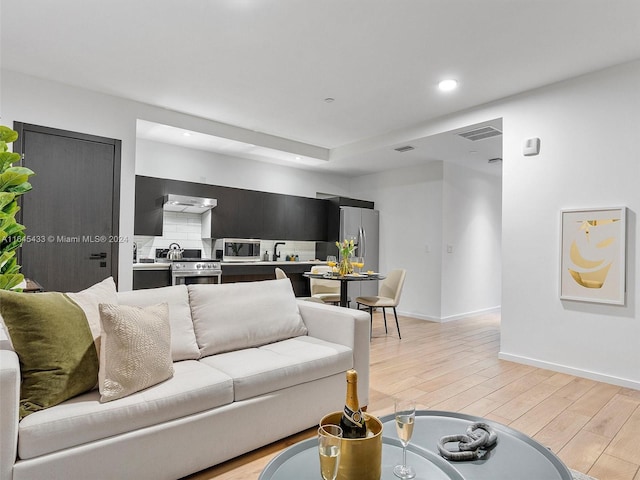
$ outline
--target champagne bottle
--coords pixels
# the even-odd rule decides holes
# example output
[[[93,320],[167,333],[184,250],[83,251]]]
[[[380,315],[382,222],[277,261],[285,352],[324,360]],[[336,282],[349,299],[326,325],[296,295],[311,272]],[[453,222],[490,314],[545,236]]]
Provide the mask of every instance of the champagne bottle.
[[[360,408],[357,393],[357,374],[356,370],[352,369],[346,372],[347,389],[345,407],[340,422],[340,426],[343,431],[343,438],[362,438],[366,437],[366,426],[364,417]]]

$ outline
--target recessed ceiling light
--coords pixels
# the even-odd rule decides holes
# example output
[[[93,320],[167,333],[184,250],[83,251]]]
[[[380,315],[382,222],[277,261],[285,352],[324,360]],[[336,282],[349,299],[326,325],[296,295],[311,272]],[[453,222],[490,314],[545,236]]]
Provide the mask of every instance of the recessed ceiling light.
[[[458,85],[458,84],[457,80],[453,79],[445,79],[447,80],[442,80],[438,85],[439,89],[442,91],[451,91],[456,89]]]
[[[298,156],[296,156],[295,159],[298,160],[302,160],[302,157]]]
[[[188,137],[192,135],[190,132],[184,132],[183,135],[184,136]]]

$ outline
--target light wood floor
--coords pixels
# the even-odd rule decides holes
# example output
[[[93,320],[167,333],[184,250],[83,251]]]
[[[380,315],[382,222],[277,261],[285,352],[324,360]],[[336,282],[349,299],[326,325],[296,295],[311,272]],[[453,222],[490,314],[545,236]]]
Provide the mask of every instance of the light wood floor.
[[[603,480],[640,480],[640,391],[629,389],[497,359],[500,337],[500,319],[498,315],[487,315],[441,324],[400,317],[403,339],[399,340],[391,317],[389,335],[385,335],[381,315],[376,313],[371,348],[371,373],[369,413],[380,415],[392,413],[394,396],[415,398],[421,408],[457,411],[489,418],[526,433],[552,449],[571,468]],[[276,454],[290,445],[315,434],[315,428],[301,433],[189,477],[190,480],[240,480],[257,479],[261,471]]]

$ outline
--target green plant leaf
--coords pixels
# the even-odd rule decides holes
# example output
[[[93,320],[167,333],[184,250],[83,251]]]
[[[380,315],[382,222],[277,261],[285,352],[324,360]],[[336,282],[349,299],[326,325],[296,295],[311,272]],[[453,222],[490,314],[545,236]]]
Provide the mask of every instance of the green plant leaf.
[[[20,208],[17,201],[13,199],[13,201],[6,205],[0,209],[0,219],[3,219],[11,217],[15,217],[16,213],[20,210]]]
[[[15,256],[16,252],[14,251],[16,250],[8,252],[2,252],[4,253],[0,254],[0,265],[3,265],[8,261]]]
[[[5,211],[5,207],[10,206],[11,202],[15,201],[15,197],[16,197],[15,193],[9,192],[0,192],[0,210],[1,210]]]
[[[12,187],[7,191],[15,193],[19,195],[23,194],[31,190],[32,186],[29,182],[25,182],[21,184],[14,187]]]
[[[0,289],[5,290],[9,290],[13,289],[18,285],[24,280],[24,274],[8,274],[4,275],[0,274]]]
[[[22,224],[14,223],[7,228],[3,228],[4,232],[0,232],[0,238],[2,238],[0,245],[0,252],[10,252],[15,250],[23,244],[25,236],[24,230],[25,228]]]
[[[17,264],[17,261],[15,257],[13,257],[3,264],[0,268],[0,274],[12,274],[19,273],[20,267],[21,266]]]
[[[15,142],[18,138],[18,133],[9,127],[0,125],[0,289],[22,291],[17,286],[24,281],[24,275],[19,272],[21,267],[17,263],[15,255],[17,250],[23,243],[26,236],[24,232],[25,227],[16,222],[15,215],[20,209],[16,197],[31,190],[32,186],[28,181],[29,177],[35,175],[33,171],[25,167],[12,165],[21,160],[21,154],[14,152],[10,152],[8,144]]]
[[[14,152],[2,151],[0,154],[0,172],[4,171],[12,165],[12,164],[21,160],[21,155]]]
[[[12,129],[8,127],[1,125],[0,126],[0,140],[5,141],[3,142],[10,143],[15,142],[18,138],[18,133]]]
[[[35,173],[29,169],[25,167],[10,167],[0,174],[0,191],[12,191],[12,189],[21,185],[27,181],[29,177]]]

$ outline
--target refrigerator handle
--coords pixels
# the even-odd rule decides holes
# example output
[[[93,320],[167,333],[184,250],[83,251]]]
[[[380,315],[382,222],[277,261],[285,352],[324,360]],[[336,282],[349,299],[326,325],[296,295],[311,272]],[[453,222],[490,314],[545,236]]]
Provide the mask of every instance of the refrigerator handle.
[[[359,243],[358,256],[366,257],[366,232],[364,228],[365,227],[360,227],[360,231],[359,232],[360,236]]]

